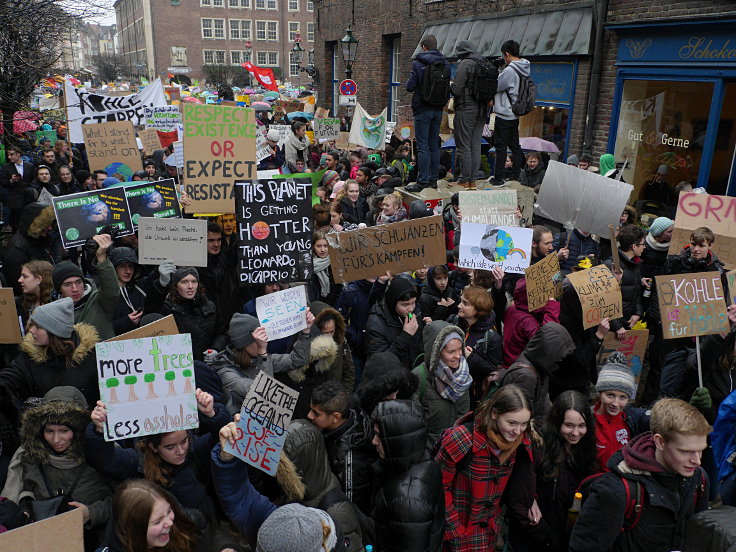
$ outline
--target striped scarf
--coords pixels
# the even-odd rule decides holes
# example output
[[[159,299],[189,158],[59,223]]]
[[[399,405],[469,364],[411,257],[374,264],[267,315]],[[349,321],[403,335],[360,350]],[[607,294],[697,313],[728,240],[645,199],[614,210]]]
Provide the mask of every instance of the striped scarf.
[[[436,381],[437,389],[440,396],[450,401],[455,402],[462,397],[472,384],[473,380],[470,374],[466,358],[461,355],[459,367],[454,371],[451,369],[440,359],[434,374]]]

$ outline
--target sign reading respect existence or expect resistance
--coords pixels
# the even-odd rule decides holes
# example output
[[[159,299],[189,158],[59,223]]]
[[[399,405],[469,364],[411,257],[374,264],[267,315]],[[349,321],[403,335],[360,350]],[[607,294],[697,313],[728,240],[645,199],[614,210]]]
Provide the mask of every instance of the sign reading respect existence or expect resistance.
[[[600,265],[581,271],[572,273],[567,276],[578,296],[581,304],[583,328],[587,329],[598,325],[605,318],[612,320],[622,317],[622,298],[618,282],[615,277],[605,265]]]
[[[192,199],[192,205],[185,208],[187,213],[231,213],[235,211],[235,180],[242,181],[256,176],[256,144],[257,132],[254,109],[248,108],[201,104],[188,104],[183,106],[184,144],[184,179],[186,191]]]
[[[689,274],[655,276],[663,335],[667,339],[707,335],[728,332],[729,328],[726,306],[726,298],[719,271]]]
[[[382,276],[388,271],[395,273],[443,264],[446,260],[444,241],[444,226],[441,216],[428,217],[349,231],[330,233],[326,235],[329,247],[330,262],[335,281],[341,283]]]
[[[156,337],[97,343],[96,348],[97,373],[101,400],[105,403],[107,414],[104,438],[109,441],[167,432],[197,428],[199,424],[197,404],[195,396],[194,363],[190,333]]]

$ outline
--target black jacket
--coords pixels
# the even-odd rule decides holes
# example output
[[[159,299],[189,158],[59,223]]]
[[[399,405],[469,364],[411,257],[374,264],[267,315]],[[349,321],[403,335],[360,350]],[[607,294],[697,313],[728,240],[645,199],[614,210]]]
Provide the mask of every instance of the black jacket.
[[[238,294],[238,288],[235,278],[235,272],[230,264],[230,257],[222,251],[217,255],[208,255],[208,266],[198,268],[200,282],[204,287],[207,298],[214,303],[217,314],[217,326],[222,329],[227,327],[232,317],[239,309]]]
[[[520,181],[522,185],[532,188],[538,193],[545,175],[545,171],[540,162],[534,169],[524,168],[520,173]]]
[[[439,62],[443,62],[449,69],[449,63],[437,49],[418,53],[413,62],[411,72],[406,86],[407,92],[413,92],[412,102],[411,104],[413,112],[415,116],[424,111],[430,110],[437,111],[441,111],[442,107],[431,106],[424,102],[419,91],[424,73],[428,65]],[[449,101],[449,94],[447,99]]]
[[[361,195],[355,204],[352,203],[349,198],[346,197],[341,200],[341,205],[343,209],[343,221],[355,224],[364,223],[367,215],[370,209],[366,198]]]
[[[648,278],[652,278],[663,273],[664,268],[668,255],[668,249],[660,250],[653,248],[649,241],[654,242],[654,239],[647,235],[645,248],[640,257],[641,261],[639,265],[642,277]]]
[[[379,486],[375,495],[375,506],[374,515],[378,548],[382,552],[437,552],[441,549],[444,532],[445,505],[441,471],[438,465],[430,459],[426,450],[426,431],[421,406],[410,400],[393,400],[380,403],[373,416],[378,428],[385,456],[377,467],[379,472]]]
[[[397,392],[396,399],[411,399],[418,389],[418,377],[405,368],[396,355],[390,352],[375,353],[366,361],[359,386],[355,392],[354,403],[370,416],[377,405],[389,395]]]
[[[461,328],[465,333],[466,345],[472,347],[474,351],[466,358],[474,381],[478,382],[483,380],[493,371],[498,369],[503,363],[503,340],[501,336],[495,329],[496,316],[492,313],[487,316],[478,320],[469,328],[465,320],[456,315],[448,318],[448,322]]]
[[[644,313],[641,290],[641,280],[642,276],[638,264],[631,260],[619,249],[619,256],[620,264],[623,274],[620,284],[622,299],[622,307],[623,317],[610,321],[611,331],[616,331],[622,327],[626,327],[629,319],[633,315],[637,315],[641,318]],[[611,270],[613,270],[613,258],[608,258],[602,262]]]
[[[7,206],[12,209],[21,209],[25,201],[28,196],[26,190],[35,177],[34,164],[23,161],[23,175],[21,180],[16,183],[11,182],[11,176],[19,173],[13,163],[7,163],[0,167],[0,185],[8,189],[8,193]]]
[[[419,299],[420,308],[423,316],[428,316],[435,320],[446,320],[452,315],[457,313],[460,294],[453,288],[449,284],[449,277],[448,284],[444,291],[440,291],[436,286],[434,280],[434,267],[430,267],[427,275],[426,284],[422,289],[421,297]],[[441,306],[437,303],[443,299],[451,299],[455,302],[449,306]]]

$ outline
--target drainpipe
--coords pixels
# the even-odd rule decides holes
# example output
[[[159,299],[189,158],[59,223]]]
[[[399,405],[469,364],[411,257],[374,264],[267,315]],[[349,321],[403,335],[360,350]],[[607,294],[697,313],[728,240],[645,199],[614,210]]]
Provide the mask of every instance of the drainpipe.
[[[594,52],[592,62],[591,77],[587,109],[582,154],[592,154],[593,128],[594,127],[602,74],[604,38],[604,24],[606,20],[609,0],[598,0],[598,9],[596,27]]]

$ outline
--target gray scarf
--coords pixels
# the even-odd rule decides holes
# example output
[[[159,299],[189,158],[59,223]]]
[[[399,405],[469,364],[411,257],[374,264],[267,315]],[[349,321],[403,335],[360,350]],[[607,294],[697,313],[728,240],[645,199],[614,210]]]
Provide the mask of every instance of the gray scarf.
[[[325,258],[320,258],[316,256],[313,256],[313,270],[319,281],[320,285],[320,295],[323,299],[328,296],[330,292],[330,283],[328,269],[330,265],[330,260],[329,256]]]

